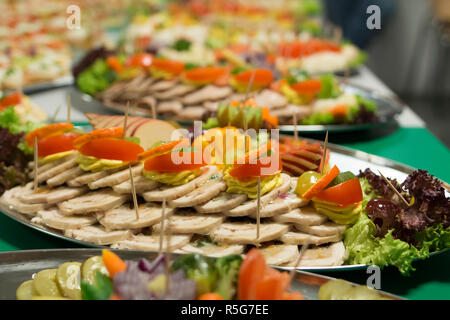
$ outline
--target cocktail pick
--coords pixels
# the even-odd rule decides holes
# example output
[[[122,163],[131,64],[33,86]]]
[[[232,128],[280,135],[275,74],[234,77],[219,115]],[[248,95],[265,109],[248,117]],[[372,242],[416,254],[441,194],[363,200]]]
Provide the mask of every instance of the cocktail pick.
[[[410,204],[408,202],[401,194],[393,185],[379,170],[378,171],[380,175],[385,181],[388,185],[399,197],[409,208]]]
[[[37,136],[35,137],[34,146],[34,190],[37,190],[38,188],[38,149]]]
[[[248,100],[248,96],[253,84],[256,72],[256,69],[254,69],[251,76],[249,83],[247,87],[246,92],[244,99],[244,105],[247,100]]]
[[[298,140],[297,123],[297,115],[294,111],[293,118],[294,134],[294,141],[296,144]]]
[[[324,144],[323,151],[322,162],[321,164],[320,173],[324,173],[323,172],[326,160],[327,151],[328,137],[328,132],[327,130]]]
[[[289,276],[289,282],[287,283],[291,283],[295,274],[296,269],[297,269],[305,253],[309,246],[309,243],[307,242],[303,244],[296,262],[293,269],[290,271]]]
[[[260,231],[260,219],[261,195],[261,178],[262,177],[258,176],[257,183],[257,216],[256,241],[256,242],[259,247]]]
[[[70,93],[67,97],[67,122],[70,123],[71,121],[71,102]]]
[[[163,245],[165,226],[164,227],[165,219],[166,201],[166,200],[167,199],[163,198],[162,206],[162,210],[160,222],[161,226],[160,230],[159,249],[159,254],[161,255],[163,252]]]
[[[152,113],[152,117],[153,119],[157,119],[156,110],[155,104],[151,104]]]
[[[124,139],[126,136],[126,131],[128,119],[129,111],[129,102],[128,100],[126,107],[124,122],[123,127],[123,131],[122,138]]]
[[[170,215],[167,219],[167,228],[166,237],[165,256],[165,270],[166,288],[166,292],[168,292],[170,287],[170,261],[171,257],[170,252],[171,232],[170,223]]]
[[[62,105],[59,105],[53,114],[49,121],[50,124],[55,122],[58,112],[59,113],[61,106]]]

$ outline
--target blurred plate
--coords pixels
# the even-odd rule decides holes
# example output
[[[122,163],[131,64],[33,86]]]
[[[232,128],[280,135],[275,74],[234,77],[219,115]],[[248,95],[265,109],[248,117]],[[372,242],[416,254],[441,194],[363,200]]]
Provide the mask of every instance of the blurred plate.
[[[32,275],[44,269],[56,268],[61,264],[67,262],[82,262],[91,256],[101,255],[101,249],[52,249],[50,250],[32,250],[0,253],[0,283],[2,284],[0,288],[0,299],[16,299],[16,291],[19,285],[25,281],[32,279]],[[318,300],[318,294],[320,286],[330,280],[334,280],[334,278],[319,275],[301,271],[298,270],[292,283],[292,290],[302,292],[306,299],[314,300]],[[138,260],[144,257],[151,260],[156,258],[158,253],[144,253],[137,251],[123,251],[111,250],[118,254],[123,260]],[[404,299],[402,298],[382,291],[378,291],[385,297],[397,300]],[[173,254],[172,258],[179,255]]]
[[[43,91],[57,88],[71,85],[74,83],[74,79],[72,75],[68,75],[51,81],[42,82],[23,87],[22,89],[25,94],[29,94],[41,91]]]
[[[361,170],[369,168],[376,173],[378,169],[387,177],[393,178],[402,181],[411,173],[415,170],[414,168],[385,158],[333,144],[328,144],[329,151],[331,149],[330,161],[338,166],[342,172],[346,171],[350,171],[356,174]],[[0,212],[13,219],[29,227],[54,237],[66,240],[75,243],[90,247],[105,247],[99,245],[67,237],[59,230],[54,229],[34,224],[30,222],[31,217],[26,215],[21,214],[15,210],[0,203]],[[366,265],[361,264],[357,265],[346,265],[327,267],[316,267],[298,268],[302,270],[317,271],[343,271],[367,269]],[[430,254],[433,256],[447,250]],[[316,140],[306,139],[311,142],[316,142]]]

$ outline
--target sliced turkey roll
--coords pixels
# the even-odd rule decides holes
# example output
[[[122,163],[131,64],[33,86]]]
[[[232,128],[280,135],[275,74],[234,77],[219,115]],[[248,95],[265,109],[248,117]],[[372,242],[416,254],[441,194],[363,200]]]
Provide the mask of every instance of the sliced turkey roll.
[[[38,182],[41,183],[51,178],[56,176],[61,173],[74,167],[78,166],[77,159],[77,153],[73,153],[63,158],[65,160],[64,161],[48,170],[44,171],[41,171],[38,167]],[[34,176],[34,170],[33,172],[33,178]]]
[[[206,166],[208,167],[201,168],[202,174],[194,179],[185,184],[177,186],[172,186],[166,185],[162,186],[157,189],[147,192],[143,193],[142,195],[146,201],[156,201],[160,202],[164,200],[170,201],[183,196],[191,192],[204,183],[210,179],[212,175],[217,173],[218,169],[214,166]]]
[[[255,223],[237,222],[228,222],[221,225],[221,226],[210,234],[212,240],[220,244],[255,244],[278,239],[287,232],[289,227],[287,225],[276,223],[260,223],[260,235],[259,239],[256,238],[257,234],[257,226]]]
[[[124,168],[115,168],[117,169],[113,169],[95,172],[86,172],[82,175],[74,179],[67,182],[68,186],[80,186],[87,185],[92,182],[99,180],[123,169]]]
[[[222,180],[218,176],[218,178],[208,180],[208,181],[196,189],[182,197],[169,201],[169,206],[174,207],[192,207],[197,205],[208,201],[226,189],[226,182]]]
[[[24,192],[28,192],[31,188],[31,184],[24,186],[18,186],[8,190],[4,192],[0,199],[0,203],[8,207],[10,207],[19,212],[23,214],[28,215],[34,216],[38,211],[43,210],[50,205],[41,203],[35,204],[26,204],[22,202],[18,199],[18,195]]]
[[[83,175],[85,173],[84,172],[80,167],[76,166],[57,175],[47,180],[47,185],[51,187],[56,187],[61,185],[67,182],[77,178]]]
[[[176,80],[162,80],[152,84],[148,89],[150,92],[154,92],[165,91],[170,89],[177,85],[178,81]]]
[[[285,234],[279,239],[286,244],[301,245],[308,243],[310,244],[317,245],[323,244],[331,242],[337,242],[342,240],[342,235],[338,235],[326,236],[322,237],[308,234],[299,232],[290,231]]]
[[[135,177],[133,182],[135,187],[136,193],[141,194],[155,189],[160,185],[158,182],[150,180],[141,175],[136,177]],[[128,180],[112,187],[115,192],[122,194],[131,194],[132,192],[131,184],[131,180]]]
[[[260,248],[260,252],[264,255],[267,264],[272,265],[277,265],[275,266],[282,265],[288,263],[292,261],[296,261],[299,255],[298,245],[286,245],[280,244],[278,245],[269,245],[265,247]]]
[[[328,218],[324,215],[317,212],[314,208],[310,206],[299,208],[273,218],[276,222],[287,223],[293,223],[297,225],[301,225],[310,226],[323,224]]]
[[[194,86],[182,84],[178,84],[173,87],[165,91],[155,92],[153,95],[156,99],[161,100],[165,100],[172,99],[177,97],[182,96],[196,89],[196,87]]]
[[[181,102],[185,105],[191,105],[200,104],[206,101],[214,101],[223,99],[232,94],[233,91],[231,87],[228,86],[220,87],[213,85],[207,85],[193,92],[188,94],[181,98]]]
[[[328,221],[323,224],[319,225],[311,226],[299,224],[295,224],[295,228],[300,231],[306,233],[322,237],[328,236],[339,235],[343,235],[343,234],[347,228],[347,226],[334,223],[335,222]]]
[[[136,209],[128,204],[106,211],[98,221],[108,230],[112,230],[135,229],[147,227],[159,222],[161,220],[162,210],[160,205],[149,203],[138,206],[139,218],[138,220],[136,216]],[[173,213],[175,209],[166,208],[165,217],[170,217]]]
[[[212,243],[203,244],[197,247],[195,243],[189,243],[180,249],[182,253],[198,254],[211,257],[217,257],[215,258],[236,254],[243,254],[245,247],[244,245],[219,245]]]
[[[73,229],[79,229],[83,227],[95,224],[97,220],[94,215],[86,216],[68,216],[61,214],[57,208],[53,208],[48,210],[41,210],[37,212],[37,217],[41,218],[40,223],[52,228],[60,230]]]
[[[243,194],[231,194],[226,192],[222,192],[217,196],[205,203],[195,206],[196,211],[202,213],[219,213],[230,210],[238,206],[247,200],[247,195]]]
[[[206,235],[218,228],[222,224],[224,217],[216,215],[210,215],[200,214],[196,212],[190,211],[178,211],[170,217],[170,219],[166,220],[164,226],[165,230],[169,230],[173,233],[178,234],[202,234]],[[161,223],[153,225],[152,230],[158,234],[161,230]]]
[[[306,250],[298,267],[325,267],[338,266],[343,264],[347,258],[347,254],[343,243],[342,241],[331,244],[326,247],[317,247]],[[288,267],[292,267],[295,261],[282,265]]]
[[[123,240],[118,241],[111,245],[111,248],[116,249],[148,250],[155,251],[159,251],[160,241],[160,235],[156,234],[157,235],[139,235],[133,236],[129,239]],[[172,251],[179,249],[189,243],[192,235],[171,235],[170,237],[164,236],[163,239],[163,250],[166,250],[169,243],[169,250]]]
[[[290,176],[282,173],[281,175],[283,180],[282,185],[276,188],[262,196],[261,196],[260,200],[261,208],[262,208],[275,199],[289,190],[290,186]],[[235,217],[240,216],[248,216],[252,214],[256,213],[257,207],[257,199],[253,199],[247,201],[236,207],[228,211],[223,212],[227,216],[231,216]]]
[[[104,189],[97,191],[91,192],[82,196],[68,200],[58,204],[58,206],[61,212],[66,215],[72,215],[96,213],[103,212],[119,206],[126,202],[129,198],[129,195],[118,194],[110,189]]]
[[[100,226],[85,226],[78,229],[65,229],[64,236],[72,238],[82,241],[89,242],[99,245],[108,245],[131,237],[132,234],[130,230],[111,231],[107,231],[104,227]]]
[[[37,190],[33,190],[31,189],[18,195],[20,201],[27,204],[42,203],[46,204],[57,203],[77,197],[87,192],[89,190],[86,188],[66,187],[61,187],[55,188],[41,187]]]
[[[90,182],[88,185],[91,190],[96,189],[107,187],[111,187],[119,184],[125,181],[129,180],[130,176],[129,169],[128,167],[120,171],[99,179],[95,181]],[[132,171],[133,177],[141,175],[143,167],[141,163],[132,167]]]

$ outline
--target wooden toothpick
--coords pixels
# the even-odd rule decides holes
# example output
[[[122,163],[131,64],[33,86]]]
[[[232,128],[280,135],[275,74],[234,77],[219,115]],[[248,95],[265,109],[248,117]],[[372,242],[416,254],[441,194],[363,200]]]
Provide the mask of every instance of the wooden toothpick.
[[[296,144],[298,140],[297,123],[297,115],[294,111],[293,117],[294,133],[294,141]]]
[[[153,104],[155,103],[151,104],[152,112],[152,117],[153,119],[157,119],[156,110],[155,104]]]
[[[125,117],[124,119],[123,130],[122,138],[125,138],[126,136],[126,131],[128,119],[129,111],[129,102],[127,102]]]
[[[248,96],[254,81],[255,76],[256,72],[256,69],[254,69],[251,76],[249,83],[247,87],[245,96],[244,97],[244,105],[245,107],[245,103],[248,99]]]
[[[34,146],[34,173],[35,171],[34,178],[34,190],[37,190],[38,188],[38,149],[37,136],[35,137]]]
[[[166,237],[165,256],[165,266],[166,286],[166,292],[170,291],[169,290],[170,284],[170,258],[171,260],[170,251],[171,232],[170,223],[170,217],[168,217],[167,220],[167,228]]]
[[[401,194],[393,185],[379,170],[378,171],[380,175],[385,181],[388,185],[400,198],[409,208],[410,204],[407,201]]]
[[[160,230],[159,249],[159,254],[161,255],[163,252],[163,248],[164,232],[165,228],[164,227],[165,218],[166,200],[167,199],[163,198],[162,207],[161,220],[160,222],[161,226]]]
[[[290,271],[289,278],[289,282],[287,283],[291,283],[294,277],[296,269],[298,268],[303,257],[305,253],[309,246],[309,243],[307,242],[304,244],[303,244],[296,262],[293,269]]]
[[[70,93],[67,97],[67,122],[70,123],[71,123],[71,102]]]
[[[55,122],[58,112],[59,113],[61,106],[62,105],[59,105],[52,116],[49,122],[50,124]]]
[[[257,245],[259,245],[260,233],[260,218],[261,194],[261,178],[262,177],[258,176],[257,185],[257,228],[256,239]]]
[[[323,151],[323,155],[320,171],[320,173],[323,173],[324,168],[326,160],[327,147],[328,141],[328,132],[327,130],[325,139],[324,144]]]
[[[135,187],[131,163],[129,165],[129,171],[131,187],[132,192],[133,202],[135,210],[136,216],[136,220],[139,220],[139,209],[137,199],[136,189]]]

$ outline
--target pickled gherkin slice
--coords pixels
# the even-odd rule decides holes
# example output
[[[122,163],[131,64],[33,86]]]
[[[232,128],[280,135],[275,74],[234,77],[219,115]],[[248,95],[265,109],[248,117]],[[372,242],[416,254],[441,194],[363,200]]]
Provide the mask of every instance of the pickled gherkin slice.
[[[80,276],[81,263],[77,262],[66,262],[68,263],[61,264],[57,270],[57,276],[56,274],[57,282],[58,286],[63,296],[72,299],[81,300]]]
[[[43,270],[37,273],[36,277],[33,281],[34,288],[39,296],[61,297],[61,292],[59,291],[56,279],[57,269],[46,269],[48,270]]]
[[[33,296],[37,296],[37,294],[34,288],[33,281],[34,280],[29,280],[24,282],[18,287],[18,289],[16,291],[16,298],[19,300],[31,300]]]
[[[109,273],[105,266],[104,266],[102,257],[100,256],[94,256],[89,258],[82,264],[81,269],[81,273],[82,279],[86,281],[90,284],[92,285],[96,282],[95,281],[96,270],[98,270],[102,273],[108,276],[109,276]]]

